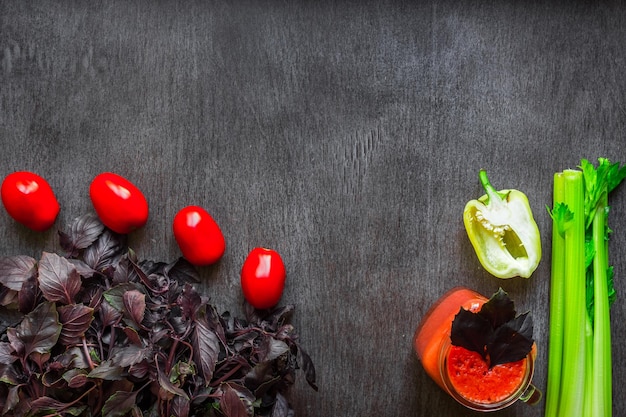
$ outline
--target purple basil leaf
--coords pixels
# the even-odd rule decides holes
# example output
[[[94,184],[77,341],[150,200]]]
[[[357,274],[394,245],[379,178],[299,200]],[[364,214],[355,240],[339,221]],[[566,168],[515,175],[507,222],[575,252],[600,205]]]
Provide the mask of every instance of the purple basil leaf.
[[[24,314],[19,311],[12,308],[7,308],[3,306],[0,306],[0,331],[3,332],[5,331],[7,327],[14,327],[22,321]]]
[[[57,342],[61,331],[61,325],[59,321],[58,313],[54,304],[49,302],[43,302],[30,313],[26,315],[20,324],[14,328],[7,329],[7,335],[11,344],[15,350],[17,354],[24,358],[35,352],[43,354],[49,353]]]
[[[64,403],[53,398],[46,396],[40,396],[32,401],[30,404],[30,410],[33,415],[37,415],[41,412],[51,412],[58,413],[60,409],[64,409],[70,406],[70,404]]]
[[[63,378],[61,373],[63,369],[59,368],[59,363],[53,362],[41,376],[41,381],[45,387],[52,388],[65,388],[65,381]],[[42,365],[47,362],[49,358],[44,357],[40,357],[35,361],[42,369]]]
[[[32,257],[21,255],[16,256],[4,257],[0,258],[0,283],[1,283],[8,288],[15,291],[20,291],[24,282],[28,281],[32,277],[36,275],[36,260]]]
[[[140,326],[144,318],[146,308],[146,304],[145,295],[139,291],[135,290],[131,290],[124,293],[122,297],[124,308],[124,310],[130,319],[135,323]]]
[[[128,338],[129,342],[137,346],[141,347],[144,345],[141,337],[137,331],[137,330],[131,327],[125,327],[124,326],[123,331],[127,338]]]
[[[316,371],[312,360],[307,352],[298,344],[298,349],[301,359],[302,364],[302,368],[305,374],[305,378],[310,387],[312,387],[316,391],[318,391],[318,388],[316,384]]]
[[[14,410],[18,405],[20,401],[20,397],[19,394],[21,389],[21,385],[16,384],[10,388],[9,388],[3,408],[3,415],[13,415],[7,412]],[[4,381],[6,381],[4,378],[0,369],[0,377]],[[19,416],[19,413],[15,414]]]
[[[164,286],[162,282],[159,282],[158,277],[164,277],[158,273],[152,272],[147,272],[140,264],[136,262],[135,257],[132,251],[129,251],[129,259],[132,270],[147,289],[156,294],[161,294],[168,291],[169,287],[166,282]],[[169,281],[168,278],[164,280]]]
[[[501,326],[496,330],[492,341],[487,347],[489,355],[491,367],[500,364],[517,361],[525,358],[531,350],[534,342],[532,338],[532,333],[533,329],[532,318],[528,313],[524,313],[513,320]]]
[[[183,288],[182,293],[178,297],[178,304],[181,309],[183,317],[187,319],[194,319],[198,311],[203,304],[201,296],[198,293],[191,285],[187,284]]]
[[[260,361],[272,361],[285,353],[289,351],[289,347],[284,341],[275,339],[272,335],[266,335],[262,338],[262,342],[259,344],[258,351]]]
[[[103,293],[104,299],[115,309],[123,313],[125,307],[123,299],[124,294],[129,291],[137,290],[138,287],[131,283],[127,283],[123,284],[120,284],[111,288],[107,290]]]
[[[110,360],[105,360],[93,369],[88,374],[89,378],[101,379],[111,381],[118,381],[124,379],[124,369],[120,366],[113,364]]]
[[[117,264],[119,258],[124,250],[123,237],[120,236],[107,229],[106,229],[93,244],[84,250],[83,260],[88,266],[97,271],[103,271],[108,268]]]
[[[72,258],[73,259],[68,259],[68,260],[76,269],[79,274],[80,275],[85,278],[92,278],[95,273],[97,272],[84,262],[83,261],[78,259]]]
[[[248,302],[244,298],[244,302],[243,305],[245,318],[248,322],[257,324],[261,322],[262,320],[262,312],[256,309]]]
[[[220,344],[219,339],[215,331],[211,328],[206,316],[203,314],[198,317],[195,324],[193,334],[194,360],[199,369],[200,375],[205,379],[205,385],[208,385],[212,378],[218,358],[220,350]]]
[[[455,317],[452,324],[451,335],[451,341],[452,345],[464,347],[466,349],[477,352],[484,358],[486,354],[485,348],[493,333],[493,329],[488,321],[477,314],[463,308],[461,308]]]
[[[123,254],[119,259],[115,266],[112,281],[113,284],[117,284],[126,283],[130,281],[133,270],[131,263],[128,257],[128,254]]]
[[[100,318],[102,325],[106,327],[111,326],[119,322],[122,317],[122,313],[118,310],[113,307],[105,300],[101,302],[98,310],[98,314]]]
[[[198,272],[196,268],[188,261],[185,258],[181,257],[175,261],[165,266],[163,273],[171,279],[180,282],[192,282],[196,283],[200,282],[200,277]]]
[[[123,367],[128,367],[132,365],[135,365],[151,357],[152,349],[133,345],[129,345],[124,347],[115,347],[111,352],[111,364]]]
[[[0,342],[0,364],[10,365],[11,364],[18,358],[12,354],[14,350],[13,349],[10,343],[6,342]]]
[[[59,319],[62,325],[62,328],[59,341],[65,345],[72,345],[80,343],[85,333],[91,324],[94,316],[94,309],[81,304],[73,304],[69,305],[58,307]]]
[[[19,387],[21,387],[23,376],[22,372],[17,370],[13,365],[9,365],[0,363],[0,380],[9,384]]]
[[[18,301],[19,311],[26,314],[32,311],[36,306],[38,301],[39,289],[37,277],[34,275],[22,284],[22,288],[18,294]]]
[[[104,288],[98,284],[93,284],[95,285],[84,286],[83,290],[80,294],[82,295],[81,299],[82,303],[88,306],[93,308],[95,310],[99,309],[100,305],[104,300],[103,291],[104,293]]]
[[[75,295],[81,290],[81,279],[75,267],[64,258],[52,253],[44,252],[39,263],[39,273],[38,277],[40,289],[47,300],[53,302],[57,301],[66,304],[73,304]]]
[[[33,352],[29,355],[29,359],[33,361],[38,367],[38,369],[42,369],[44,368],[46,363],[50,360],[51,356],[51,352],[41,353],[37,352]]]
[[[170,379],[165,374],[162,369],[157,369],[158,379],[160,389],[165,391],[168,393],[176,395],[174,396],[179,396],[183,398],[189,402],[189,397],[185,391],[178,387],[174,385]]]
[[[253,387],[258,387],[263,383],[274,378],[274,375],[272,374],[273,368],[272,370],[273,363],[269,362],[263,362],[255,364],[253,367],[250,367],[245,376],[245,380],[246,386]],[[238,356],[234,355],[228,358],[238,366],[237,360],[235,360]]]
[[[142,362],[132,365],[128,368],[129,375],[135,378],[140,379],[145,379],[153,370],[153,366],[146,361],[142,361]]]
[[[218,313],[214,306],[206,304],[205,312],[208,323],[210,328],[214,331],[221,343],[225,346],[227,345],[227,339],[224,327],[224,323],[221,317]]]
[[[171,407],[170,412],[173,417],[188,417],[190,412],[190,401],[180,396],[175,396],[171,402]]]
[[[89,213],[74,219],[70,227],[69,232],[59,232],[60,242],[61,247],[71,256],[76,256],[81,250],[86,248],[96,241],[104,229],[104,225],[100,221],[98,217],[95,213]]]
[[[69,364],[77,369],[88,370],[90,365],[85,356],[82,346],[74,346],[67,349],[61,357],[64,358],[61,360]]]
[[[67,382],[69,388],[76,389],[85,386],[89,380],[87,376],[87,372],[85,370],[81,369],[74,368],[69,370],[62,375],[63,380]]]
[[[288,402],[285,396],[279,393],[277,393],[275,402],[270,417],[294,417],[295,413]]]
[[[143,271],[145,275],[158,274],[163,275],[167,264],[164,262],[157,262],[149,260],[143,260],[139,261],[136,256],[133,250],[132,252],[135,255],[131,257],[131,261]]]
[[[268,316],[264,317],[264,321],[269,322],[272,329],[276,329],[286,321],[291,318],[295,309],[294,305],[289,304],[284,306],[278,306],[271,310]]]
[[[295,332],[295,327],[291,324],[285,324],[281,326],[276,330],[276,332],[275,337],[280,340],[290,340],[293,336]]]
[[[1,284],[0,285],[0,306],[8,307],[9,306],[14,306],[18,301],[18,292],[13,290],[8,289],[8,288]]]
[[[508,296],[508,295],[501,287],[497,292],[493,294],[491,298],[483,305],[477,314],[487,320],[491,325],[493,329],[496,329],[503,324],[515,318],[516,314],[514,303]]]
[[[220,409],[225,417],[250,417],[254,415],[254,410],[252,403],[255,399],[254,395],[245,387],[237,384],[228,383],[222,385],[221,388],[222,393],[219,398]]]
[[[103,417],[121,417],[125,416],[134,408],[137,401],[137,391],[117,391],[107,399],[101,411]]]

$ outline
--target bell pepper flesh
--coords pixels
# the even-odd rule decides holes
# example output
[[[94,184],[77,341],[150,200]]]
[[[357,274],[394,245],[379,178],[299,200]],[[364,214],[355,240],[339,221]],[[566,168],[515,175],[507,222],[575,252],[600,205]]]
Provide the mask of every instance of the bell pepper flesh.
[[[490,183],[485,171],[481,170],[479,174],[480,181],[487,193],[477,199],[469,201],[465,206],[463,215],[464,223],[470,241],[482,266],[490,273],[499,278],[510,278],[518,276],[526,278],[530,277],[537,267],[541,259],[541,243],[539,230],[533,216],[527,196],[519,190],[509,189],[497,191]]]

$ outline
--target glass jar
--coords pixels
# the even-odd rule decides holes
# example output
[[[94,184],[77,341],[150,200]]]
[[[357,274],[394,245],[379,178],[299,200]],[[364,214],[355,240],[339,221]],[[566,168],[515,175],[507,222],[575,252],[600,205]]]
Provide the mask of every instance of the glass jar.
[[[463,394],[454,386],[448,373],[448,359],[452,346],[450,340],[452,321],[461,308],[476,312],[488,299],[480,294],[464,287],[455,287],[444,294],[428,311],[417,328],[414,339],[414,349],[427,374],[445,391],[463,405],[471,409],[481,411],[492,411],[499,410],[508,406],[519,400],[533,405],[541,399],[541,392],[531,384],[536,354],[536,348],[535,344],[525,360],[524,370],[519,382],[510,393],[494,402],[490,402],[474,400]]]

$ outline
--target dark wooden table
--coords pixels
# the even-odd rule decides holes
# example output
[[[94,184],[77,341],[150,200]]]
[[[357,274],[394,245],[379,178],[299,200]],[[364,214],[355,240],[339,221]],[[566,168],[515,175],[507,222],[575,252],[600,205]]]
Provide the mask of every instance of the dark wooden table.
[[[125,175],[145,192],[151,205],[149,224],[130,235],[130,245],[145,259],[172,260],[181,255],[171,233],[171,219],[182,206],[199,203],[210,211],[223,229],[229,247],[217,266],[201,269],[203,287],[218,310],[242,311],[238,272],[247,253],[254,245],[277,248],[287,264],[288,280],[281,302],[296,304],[294,323],[318,370],[319,393],[312,391],[300,377],[289,398],[300,416],[475,416],[454,402],[426,376],[411,347],[414,330],[430,304],[451,287],[462,284],[489,295],[502,285],[520,308],[532,310],[539,349],[535,384],[546,389],[551,221],[544,206],[551,205],[553,173],[578,166],[580,159],[603,157],[625,162],[626,100],[626,8],[616,3],[563,2],[237,1],[113,1],[95,2],[2,0],[0,10],[0,175],[16,170],[36,171],[50,181],[62,206],[56,227],[62,228],[74,218],[92,210],[87,190],[92,177],[105,170]],[[465,202],[482,194],[476,174],[485,167],[497,188],[517,188],[527,193],[541,232],[545,256],[531,279],[498,280],[482,270],[467,238],[461,216]],[[611,196],[611,257],[620,298],[613,308],[614,416],[626,416],[625,332],[626,191],[620,188]],[[0,255],[39,254],[58,249],[55,227],[43,234],[31,232],[0,213]],[[496,416],[542,416],[544,408],[516,404]]]

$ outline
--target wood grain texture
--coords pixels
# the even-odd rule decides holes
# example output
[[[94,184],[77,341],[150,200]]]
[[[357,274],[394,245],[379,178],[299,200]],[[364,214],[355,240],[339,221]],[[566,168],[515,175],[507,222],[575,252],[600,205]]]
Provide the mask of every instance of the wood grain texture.
[[[626,93],[625,7],[617,3],[541,2],[259,1],[120,1],[94,2],[2,0],[0,6],[0,175],[16,170],[32,170],[48,178],[62,205],[58,228],[91,209],[87,189],[94,175],[109,170],[124,175],[144,190],[152,208],[148,225],[130,236],[131,245],[144,258],[168,261],[180,256],[169,227],[176,211],[189,203],[203,205],[223,227],[228,249],[218,266],[202,269],[205,290],[218,309],[240,312],[239,268],[252,246],[270,246],[282,253],[289,271],[283,302],[297,305],[294,320],[303,344],[317,365],[319,392],[312,392],[301,378],[290,395],[298,416],[472,416],[434,385],[422,370],[410,346],[414,330],[430,304],[453,285],[465,285],[489,295],[502,285],[520,306],[533,312],[539,353],[535,384],[545,390],[551,223],[544,206],[551,204],[553,173],[602,156],[625,163]],[[532,279],[495,280],[480,267],[463,229],[461,215],[465,202],[482,194],[476,173],[486,167],[496,188],[519,188],[527,193],[543,237],[544,259]],[[0,255],[39,253],[58,249],[55,230],[37,235],[14,223],[6,214],[0,215]],[[626,416],[625,371],[626,305],[621,298],[613,308],[614,416]],[[613,196],[611,255],[620,294],[626,287],[626,191],[619,189]],[[519,404],[495,414],[502,416],[542,416],[543,408]]]

